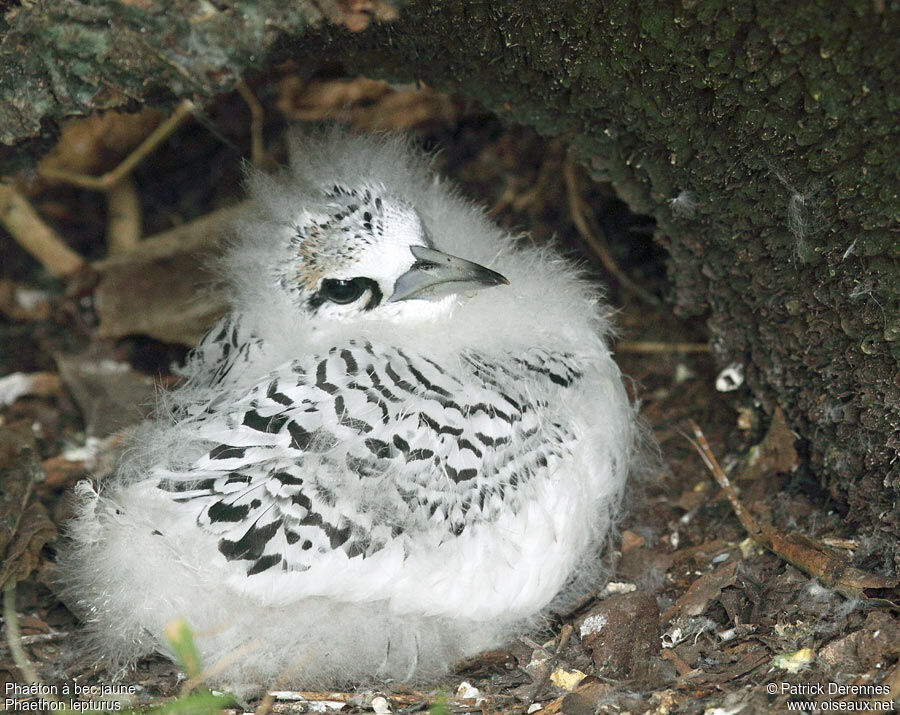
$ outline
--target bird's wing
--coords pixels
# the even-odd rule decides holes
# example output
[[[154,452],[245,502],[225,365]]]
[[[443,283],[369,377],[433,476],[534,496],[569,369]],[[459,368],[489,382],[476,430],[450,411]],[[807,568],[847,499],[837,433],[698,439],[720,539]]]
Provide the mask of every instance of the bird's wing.
[[[229,560],[240,562],[249,576],[272,569],[307,570],[319,554],[341,548],[350,557],[373,555],[395,539],[452,539],[473,523],[493,520],[517,506],[534,478],[553,469],[573,437],[571,427],[548,410],[548,396],[558,405],[567,399],[559,391],[577,390],[582,375],[573,356],[539,349],[501,358],[471,353],[459,355],[451,367],[396,348],[351,342],[326,354],[288,363],[221,410],[185,419],[179,427],[212,447],[184,469],[158,468],[159,487],[193,511],[201,528],[217,536],[219,550]]]
[[[222,389],[230,383],[236,382],[248,366],[252,365],[263,347],[263,342],[246,328],[240,314],[229,313],[218,321],[206,334],[191,352],[181,372],[187,378],[189,387],[204,389]]]

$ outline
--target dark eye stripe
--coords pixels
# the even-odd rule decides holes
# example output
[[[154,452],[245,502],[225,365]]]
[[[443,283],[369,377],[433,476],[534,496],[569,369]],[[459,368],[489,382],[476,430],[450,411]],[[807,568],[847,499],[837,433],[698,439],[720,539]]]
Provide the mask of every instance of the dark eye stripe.
[[[326,302],[330,302],[341,305],[348,305],[356,301],[368,290],[370,294],[370,298],[363,309],[370,310],[376,307],[382,302],[383,294],[377,282],[371,278],[357,277],[348,280],[324,279],[321,284],[319,289],[307,302],[311,310],[316,310]]]

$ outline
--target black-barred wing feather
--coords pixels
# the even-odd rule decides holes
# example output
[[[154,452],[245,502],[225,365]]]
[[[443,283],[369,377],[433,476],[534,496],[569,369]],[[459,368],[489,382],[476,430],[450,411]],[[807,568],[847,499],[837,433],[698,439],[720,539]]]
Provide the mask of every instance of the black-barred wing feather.
[[[183,369],[190,387],[204,389],[215,388],[220,390],[239,380],[244,371],[258,359],[263,349],[263,342],[244,327],[240,314],[230,313],[222,318],[203,338],[191,352]]]
[[[571,355],[535,349],[519,355],[499,358],[464,352],[447,365],[391,347],[354,342],[287,364],[219,411],[193,415],[179,425],[193,438],[213,445],[187,469],[158,469],[159,487],[195,511],[199,526],[217,535],[220,552],[229,560],[244,562],[248,576],[275,568],[293,571],[307,570],[320,554],[341,548],[350,557],[368,557],[390,544],[436,544],[456,536],[473,523],[496,520],[502,512],[516,510],[533,479],[553,468],[573,438],[570,426],[555,418],[546,398],[576,385],[582,375]]]

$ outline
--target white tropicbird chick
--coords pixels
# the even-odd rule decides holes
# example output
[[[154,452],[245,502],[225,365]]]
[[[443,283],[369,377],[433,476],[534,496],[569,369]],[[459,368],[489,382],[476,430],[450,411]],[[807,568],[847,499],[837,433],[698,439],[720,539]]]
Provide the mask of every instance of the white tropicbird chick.
[[[281,176],[249,179],[256,210],[239,225],[222,267],[230,288],[231,310],[205,337],[186,364],[186,384],[172,393],[98,492],[86,482],[79,485],[78,511],[59,565],[68,600],[85,621],[90,651],[113,669],[154,651],[167,653],[164,626],[180,616],[191,626],[205,666],[232,656],[212,680],[243,692],[267,686],[330,687],[387,679],[422,681],[439,675],[459,659],[500,644],[519,629],[535,626],[542,614],[589,594],[603,577],[598,557],[616,513],[636,444],[636,419],[607,345],[608,309],[571,266],[549,251],[517,242],[430,172],[429,162],[400,138],[337,135],[294,141],[291,169]]]

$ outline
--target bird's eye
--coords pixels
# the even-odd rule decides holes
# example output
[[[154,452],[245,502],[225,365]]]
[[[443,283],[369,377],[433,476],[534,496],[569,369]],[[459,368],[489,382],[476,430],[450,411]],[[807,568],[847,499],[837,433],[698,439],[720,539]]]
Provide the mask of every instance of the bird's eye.
[[[323,280],[320,291],[325,298],[330,301],[337,304],[348,304],[353,302],[360,298],[367,288],[368,284],[366,280],[361,278],[348,279],[350,280],[330,279]]]

